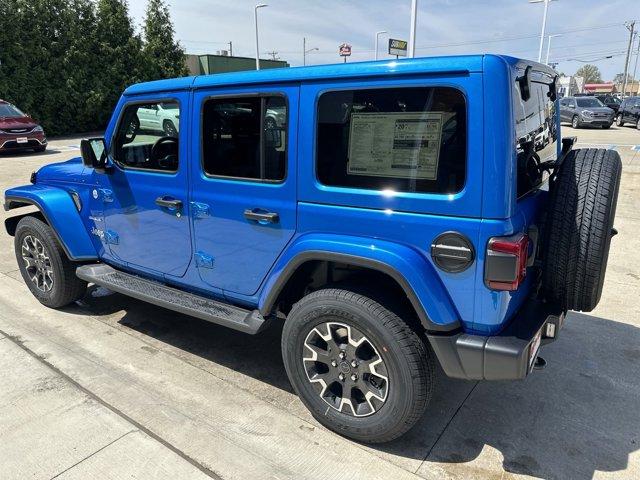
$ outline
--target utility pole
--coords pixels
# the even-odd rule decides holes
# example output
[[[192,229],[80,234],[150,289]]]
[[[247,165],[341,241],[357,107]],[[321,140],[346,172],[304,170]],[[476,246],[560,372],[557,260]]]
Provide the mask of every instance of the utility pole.
[[[274,50],[274,51],[269,52],[265,52],[272,57],[272,60],[279,60],[278,56],[278,52]]]
[[[417,16],[418,0],[412,0],[411,9],[410,33],[408,49],[408,58],[415,58],[415,46],[416,28]]]
[[[635,26],[635,20],[633,21],[625,23],[625,27],[629,30],[630,34],[625,63],[623,82],[622,98],[624,99],[626,92],[627,82],[627,78],[629,63],[630,55],[634,36]]]
[[[640,56],[640,33],[636,33],[636,36],[638,40],[638,48],[637,48],[635,64],[634,69],[633,78],[636,83],[637,87],[636,91],[636,95],[640,95],[640,82],[636,76],[637,72],[638,64],[638,59]]]

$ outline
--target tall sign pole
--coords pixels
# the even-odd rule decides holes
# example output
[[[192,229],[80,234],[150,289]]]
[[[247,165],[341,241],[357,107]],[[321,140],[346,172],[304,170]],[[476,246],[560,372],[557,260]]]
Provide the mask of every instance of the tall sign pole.
[[[410,37],[409,38],[409,48],[408,57],[412,58],[415,57],[415,44],[416,30],[417,14],[418,0],[412,0],[411,9]]]

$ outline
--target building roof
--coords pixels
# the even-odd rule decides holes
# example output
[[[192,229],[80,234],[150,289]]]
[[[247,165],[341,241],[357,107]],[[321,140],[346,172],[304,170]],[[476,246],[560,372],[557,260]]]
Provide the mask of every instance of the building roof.
[[[473,72],[482,72],[484,60],[488,56],[499,59],[508,64],[513,65],[521,61],[513,57],[490,55],[466,55],[462,56],[431,57],[363,62],[355,62],[303,67],[266,69],[196,76],[154,81],[133,85],[125,90],[126,95],[165,91],[203,88],[230,85],[234,86],[267,83],[282,83],[314,80],[380,76],[426,73],[431,74],[454,73],[467,74]],[[537,64],[537,68],[551,74],[556,73],[545,65]]]

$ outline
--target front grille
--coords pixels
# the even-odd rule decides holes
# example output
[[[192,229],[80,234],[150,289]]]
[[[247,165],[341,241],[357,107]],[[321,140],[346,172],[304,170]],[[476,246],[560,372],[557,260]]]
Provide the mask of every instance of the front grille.
[[[18,134],[23,134],[32,132],[35,127],[31,127],[33,128],[8,128],[0,129],[1,130],[7,133]]]

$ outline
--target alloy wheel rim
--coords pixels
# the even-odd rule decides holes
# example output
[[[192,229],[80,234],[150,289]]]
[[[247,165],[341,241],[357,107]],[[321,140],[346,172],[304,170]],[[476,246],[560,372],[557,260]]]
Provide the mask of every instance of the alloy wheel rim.
[[[25,265],[26,272],[30,280],[35,286],[39,290],[46,293],[52,290],[54,284],[53,271],[50,258],[47,250],[42,243],[36,236],[28,235],[23,238],[21,249],[21,255]]]
[[[303,363],[307,378],[320,398],[331,408],[347,415],[358,417],[364,417],[376,413],[384,404],[388,398],[389,386],[388,372],[384,360],[372,342],[356,328],[339,322],[325,322],[314,327],[304,340]]]

